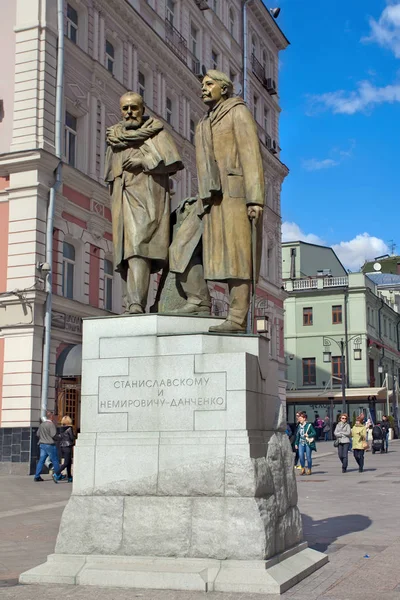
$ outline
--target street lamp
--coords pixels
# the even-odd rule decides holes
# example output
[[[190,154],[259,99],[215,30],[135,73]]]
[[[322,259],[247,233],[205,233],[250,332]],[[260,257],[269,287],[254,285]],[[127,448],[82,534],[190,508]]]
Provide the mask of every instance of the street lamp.
[[[341,353],[341,381],[342,403],[342,413],[346,413],[346,387],[345,364],[344,347],[344,343],[343,339],[339,342],[335,339],[328,336],[323,336],[323,342],[324,346],[329,346],[331,341],[337,344],[340,349]],[[323,353],[323,362],[331,362],[331,352],[325,351]]]

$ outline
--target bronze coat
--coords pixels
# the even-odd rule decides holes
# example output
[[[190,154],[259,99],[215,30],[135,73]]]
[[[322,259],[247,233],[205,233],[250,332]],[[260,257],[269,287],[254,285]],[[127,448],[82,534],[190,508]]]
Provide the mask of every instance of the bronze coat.
[[[210,199],[202,201],[210,204],[210,211],[203,214],[203,258],[205,279],[220,281],[230,279],[252,280],[251,235],[251,225],[247,212],[248,204],[264,205],[264,174],[256,124],[250,112],[241,100],[233,98],[225,101],[210,113],[213,150],[220,177],[221,195],[213,193]],[[198,178],[207,177],[204,168],[205,160],[198,160],[207,149],[197,148],[199,140],[197,135],[196,141]],[[257,227],[257,276],[258,274],[262,248],[262,218],[260,218]],[[195,135],[200,133],[201,122]]]
[[[113,230],[114,264],[116,270],[121,270],[121,263],[134,256],[146,257],[152,260],[152,272],[158,271],[167,261],[170,236],[170,205],[169,176],[184,167],[172,138],[164,129],[147,140],[130,148],[119,150],[108,147],[106,157],[105,180],[109,182],[112,202],[112,220]]]

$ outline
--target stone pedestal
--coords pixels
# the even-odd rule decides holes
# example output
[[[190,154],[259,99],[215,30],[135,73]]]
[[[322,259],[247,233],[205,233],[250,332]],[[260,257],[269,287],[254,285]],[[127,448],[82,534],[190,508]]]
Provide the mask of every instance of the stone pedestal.
[[[55,552],[46,563],[21,575],[21,583],[53,582],[134,587],[273,593],[282,592],[326,562],[328,557],[309,549],[303,542],[291,448],[285,432],[285,407],[278,398],[277,365],[269,359],[268,341],[260,336],[208,334],[208,327],[219,321],[211,318],[158,315],[140,315],[89,319],[84,321],[81,430],[75,451],[73,493],[63,514]]]

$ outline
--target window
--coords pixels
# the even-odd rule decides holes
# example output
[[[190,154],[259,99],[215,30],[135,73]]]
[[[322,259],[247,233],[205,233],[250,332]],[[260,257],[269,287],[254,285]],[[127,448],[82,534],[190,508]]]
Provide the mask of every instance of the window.
[[[218,15],[218,0],[212,0],[212,8],[214,12]]]
[[[255,94],[253,97],[253,115],[255,120],[257,121],[258,111],[258,98]]]
[[[193,120],[191,118],[190,121],[190,125],[189,138],[191,143],[194,144],[195,136],[195,124]]]
[[[77,44],[78,26],[78,14],[76,10],[69,4],[67,4],[67,36],[73,43]]]
[[[197,58],[198,56],[198,31],[196,27],[192,24],[191,23],[190,40],[190,49],[193,55]]]
[[[169,23],[173,26],[174,24],[175,6],[175,2],[172,1],[174,0],[167,0],[166,7],[166,18]]]
[[[387,320],[385,317],[383,320],[383,332],[384,336],[387,336]]]
[[[73,245],[64,241],[63,246],[63,252],[62,275],[62,295],[67,298],[73,299],[74,287],[74,279],[75,257],[75,249]]]
[[[263,127],[266,133],[267,132],[268,132],[269,114],[269,113],[268,109],[264,108],[263,121]]]
[[[316,371],[315,358],[303,358],[302,361],[303,385],[305,386],[312,385],[316,385]]]
[[[332,377],[339,378],[333,380],[333,384],[338,383],[338,379],[340,379],[341,381],[342,375],[342,365],[341,356],[334,356],[331,358],[332,372]]]
[[[312,326],[313,324],[313,311],[312,307],[305,307],[307,308],[303,308],[303,325],[306,326]]]
[[[105,47],[106,55],[106,67],[108,71],[112,74],[114,73],[115,53],[115,50],[113,45],[107,40],[106,41],[106,49]]]
[[[213,50],[212,49],[211,56],[211,63],[212,69],[217,70],[218,68],[218,61],[219,57],[218,53]]]
[[[262,61],[264,73],[265,76],[267,72],[267,64],[268,60],[267,58],[267,54],[266,50],[263,50],[262,55]]]
[[[367,323],[370,324],[371,324],[371,312],[370,307],[367,307]]]
[[[252,55],[254,55],[255,57],[257,50],[257,42],[255,36],[253,35],[251,39],[251,47]]]
[[[75,168],[76,162],[76,150],[77,128],[77,118],[72,115],[66,111],[65,116],[65,130],[64,149],[64,153],[67,163]]]
[[[234,10],[231,7],[229,10],[229,30],[232,37],[236,36],[235,35],[235,31],[236,23]]]
[[[138,77],[138,91],[144,100],[145,98],[145,94],[146,82],[145,75],[141,72],[139,70]]]
[[[104,308],[109,311],[112,311],[113,304],[112,300],[113,294],[113,262],[105,258],[104,263]]]
[[[171,99],[167,97],[166,100],[166,119],[168,124],[172,125],[172,103]]]
[[[332,323],[335,324],[341,324],[342,322],[342,305],[334,305],[336,306],[332,306]]]

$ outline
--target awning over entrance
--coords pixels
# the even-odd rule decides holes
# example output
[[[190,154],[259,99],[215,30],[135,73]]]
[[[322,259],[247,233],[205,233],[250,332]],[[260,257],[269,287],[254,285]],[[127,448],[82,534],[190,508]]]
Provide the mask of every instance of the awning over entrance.
[[[81,376],[82,366],[82,344],[76,345],[71,345],[65,348],[61,353],[57,360],[56,367],[56,376],[61,377],[74,377]]]
[[[286,394],[287,403],[306,402],[310,404],[314,403],[318,404],[322,401],[327,401],[331,398],[338,401],[342,399],[342,394],[340,389],[329,390],[288,390]],[[382,401],[386,401],[386,395],[387,391],[385,386],[381,388],[375,387],[364,387],[360,388],[346,388],[346,401],[368,400],[368,397],[374,397],[378,400]],[[393,397],[393,391],[389,389],[389,398]]]

